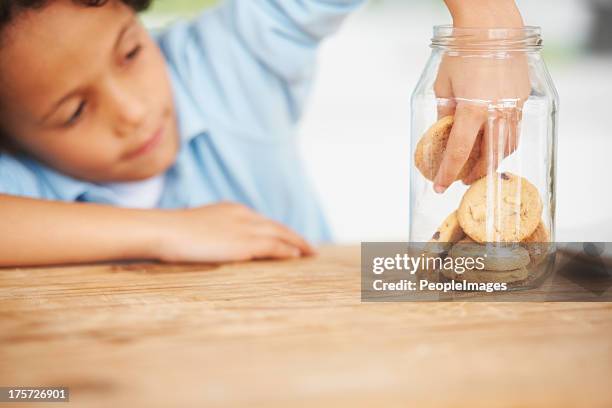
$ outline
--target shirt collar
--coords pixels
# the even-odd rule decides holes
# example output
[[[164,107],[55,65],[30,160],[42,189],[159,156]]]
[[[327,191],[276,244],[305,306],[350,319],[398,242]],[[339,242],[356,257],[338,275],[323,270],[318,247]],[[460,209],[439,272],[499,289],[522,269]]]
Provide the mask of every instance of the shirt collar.
[[[52,192],[54,197],[62,201],[66,201],[70,202],[75,201],[94,186],[92,183],[80,180],[59,172],[44,164],[28,157],[23,159],[31,164],[39,172],[49,188]]]
[[[174,105],[181,145],[186,145],[197,136],[204,133],[208,130],[202,114],[198,107],[198,103],[193,98],[193,94],[188,90],[188,85],[183,82],[172,65],[169,65],[170,78],[174,101]]]
[[[81,180],[59,172],[41,163],[36,163],[37,167],[52,192],[54,198],[61,201],[72,202],[81,200],[105,203],[112,203],[119,206],[139,208],[151,208],[159,199],[160,192],[163,187],[163,177],[159,176],[145,181],[126,183],[104,183],[100,184]],[[125,195],[130,194],[136,196],[131,199]]]

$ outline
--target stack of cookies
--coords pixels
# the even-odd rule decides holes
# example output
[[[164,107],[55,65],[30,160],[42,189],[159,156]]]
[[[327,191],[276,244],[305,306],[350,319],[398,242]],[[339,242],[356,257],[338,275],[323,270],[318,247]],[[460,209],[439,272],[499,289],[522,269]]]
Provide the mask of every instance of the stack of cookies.
[[[521,281],[527,279],[529,275],[529,270],[539,264],[546,257],[546,248],[539,244],[548,241],[548,231],[541,222],[531,234],[518,242],[495,242],[473,239],[466,231],[459,220],[463,218],[458,215],[463,213],[458,210],[447,217],[443,223],[434,234],[428,245],[427,253],[442,257],[463,258],[468,257],[474,259],[479,257],[483,259],[484,268],[467,270],[460,276],[449,270],[442,270],[443,275],[450,279],[457,278],[464,279],[471,282],[504,282],[509,283]]]
[[[529,269],[542,261],[546,255],[547,249],[536,243],[545,243],[549,241],[549,233],[541,219],[543,208],[542,201],[536,187],[523,177],[507,172],[490,174],[474,182],[465,193],[457,210],[448,216],[434,233],[430,241],[428,253],[452,257],[484,257],[484,270],[468,270],[459,277],[452,271],[443,271],[444,275],[452,279],[458,278],[476,282],[516,282],[528,279]],[[418,144],[415,154],[415,164],[426,179],[432,180],[437,172],[443,155],[453,122],[452,117],[445,117],[432,126]],[[457,178],[462,179],[468,174],[480,155],[479,140],[472,151],[468,161]]]

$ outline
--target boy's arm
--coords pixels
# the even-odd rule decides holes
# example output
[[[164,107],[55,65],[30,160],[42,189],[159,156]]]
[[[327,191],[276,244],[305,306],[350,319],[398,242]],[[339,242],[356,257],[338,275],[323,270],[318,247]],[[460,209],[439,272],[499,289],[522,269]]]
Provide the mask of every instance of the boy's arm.
[[[514,0],[444,0],[453,18],[453,26],[458,27],[502,28],[519,27],[523,27],[523,21],[519,10]]]
[[[183,92],[190,95],[196,108],[204,113],[206,118],[224,122],[228,126],[240,125],[249,130],[250,135],[268,140],[286,137],[301,115],[315,71],[317,51],[322,40],[336,31],[344,19],[366,0],[226,0],[220,6],[204,12],[189,24],[177,24],[159,36],[159,43],[172,72]]]
[[[461,55],[457,56],[445,55],[441,62],[434,88],[437,97],[446,102],[439,105],[439,116],[454,114],[455,120],[444,155],[434,182],[437,193],[443,193],[454,180],[467,160],[481,128],[492,119],[494,123],[485,135],[481,152],[484,152],[467,177],[463,181],[469,184],[487,173],[490,164],[497,165],[502,158],[512,153],[517,147],[522,106],[527,99],[531,89],[527,62],[524,52],[509,52],[504,59],[481,58],[477,56]],[[523,27],[523,20],[514,0],[444,0],[453,18],[453,26],[457,28],[490,28],[513,29]],[[477,103],[473,101],[489,101],[493,103],[502,99],[514,100],[516,104],[513,109],[508,109],[503,113],[505,126],[488,111],[486,104]],[[509,31],[509,35],[522,35],[520,31]],[[505,140],[504,146],[500,146],[500,140]]]
[[[255,1],[227,0],[226,8],[231,26],[237,33],[244,45],[259,61],[288,82],[296,82],[309,77],[313,67],[316,50],[322,39],[334,33],[349,14],[366,1],[364,0],[261,0]]]
[[[90,262],[118,259],[142,259],[155,257],[156,237],[158,232],[154,231],[154,213],[145,211],[122,209],[99,205],[69,203],[43,200],[0,194],[0,209],[2,233],[0,235],[0,266],[35,265],[65,263]]]
[[[225,203],[185,210],[142,210],[119,208],[105,205],[51,201],[0,194],[0,267],[79,263],[101,261],[135,259],[150,259],[171,262],[221,262],[245,260],[260,258],[286,258],[312,254],[313,250],[304,240],[288,229],[255,213],[246,207],[237,204]]]

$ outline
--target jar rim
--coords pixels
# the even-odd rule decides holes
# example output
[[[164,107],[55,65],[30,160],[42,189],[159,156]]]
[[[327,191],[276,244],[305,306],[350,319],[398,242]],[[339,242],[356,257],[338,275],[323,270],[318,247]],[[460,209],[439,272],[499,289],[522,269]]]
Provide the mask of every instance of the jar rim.
[[[539,50],[542,44],[541,33],[541,27],[537,26],[509,27],[492,28],[482,27],[456,27],[448,25],[437,25],[433,27],[432,47],[436,48],[457,49],[485,49],[490,50],[495,49],[512,50]]]
[[[486,27],[456,27],[450,24],[445,24],[441,25],[436,25],[433,27],[435,36],[449,32],[453,32],[469,34],[486,33],[493,34],[516,33],[523,33],[527,35],[541,35],[541,26],[536,26],[528,25],[520,27],[498,27],[494,28]]]

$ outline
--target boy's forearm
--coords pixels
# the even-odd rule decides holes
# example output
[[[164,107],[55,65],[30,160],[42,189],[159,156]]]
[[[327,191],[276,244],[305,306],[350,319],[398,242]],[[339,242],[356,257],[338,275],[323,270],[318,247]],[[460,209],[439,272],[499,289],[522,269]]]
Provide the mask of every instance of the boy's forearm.
[[[0,195],[0,266],[19,266],[103,261],[107,260],[155,258],[155,249],[158,244],[159,229],[154,226],[161,213],[156,210],[132,210],[92,204],[68,203],[38,200],[4,195]]]
[[[509,28],[523,26],[523,20],[519,10],[514,0],[444,0],[453,18],[453,26],[458,27]]]

